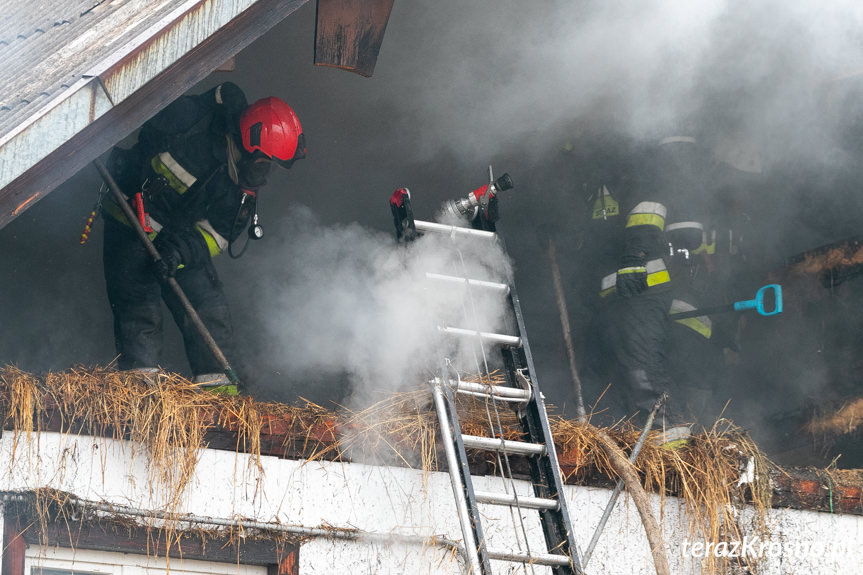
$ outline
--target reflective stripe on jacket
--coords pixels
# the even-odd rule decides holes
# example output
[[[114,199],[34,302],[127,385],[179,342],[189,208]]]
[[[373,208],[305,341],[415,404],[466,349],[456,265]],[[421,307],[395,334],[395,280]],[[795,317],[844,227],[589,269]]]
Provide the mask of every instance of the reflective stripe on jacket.
[[[644,265],[644,270],[647,274],[647,282],[648,288],[670,282],[670,276],[663,258],[658,258],[649,261]],[[602,278],[600,296],[606,297],[615,291],[618,271]]]
[[[712,322],[710,318],[706,316],[699,316],[677,320],[674,320],[677,323],[687,327],[709,340],[712,334]],[[674,314],[696,310],[696,307],[682,300],[673,299],[669,313],[673,319]]]
[[[633,208],[629,213],[627,217],[626,227],[629,228],[637,226],[647,225],[657,227],[661,232],[664,228],[667,209],[663,204],[657,202],[647,201],[642,201]]]

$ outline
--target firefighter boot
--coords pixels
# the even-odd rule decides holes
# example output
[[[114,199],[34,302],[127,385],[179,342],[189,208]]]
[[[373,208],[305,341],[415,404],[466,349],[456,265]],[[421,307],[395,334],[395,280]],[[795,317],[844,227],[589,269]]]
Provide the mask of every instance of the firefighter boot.
[[[665,403],[656,415],[653,426],[660,434],[654,439],[658,445],[666,449],[677,449],[687,444],[691,436],[691,426],[687,424]],[[630,393],[630,401],[633,407],[645,414],[649,413],[660,394],[655,388],[645,370],[638,369],[627,372],[627,381]]]
[[[205,391],[222,395],[229,395],[234,396],[238,395],[238,389],[237,385],[232,383],[224,373],[211,373],[205,374],[195,375],[192,381],[198,386],[201,391]]]

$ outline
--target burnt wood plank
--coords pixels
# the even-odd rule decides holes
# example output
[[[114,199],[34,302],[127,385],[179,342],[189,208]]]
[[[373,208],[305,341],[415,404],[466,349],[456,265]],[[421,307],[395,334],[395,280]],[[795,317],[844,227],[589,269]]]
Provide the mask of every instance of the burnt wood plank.
[[[394,0],[318,0],[317,6],[314,61],[316,65],[336,67],[354,72],[366,77],[372,77]]]

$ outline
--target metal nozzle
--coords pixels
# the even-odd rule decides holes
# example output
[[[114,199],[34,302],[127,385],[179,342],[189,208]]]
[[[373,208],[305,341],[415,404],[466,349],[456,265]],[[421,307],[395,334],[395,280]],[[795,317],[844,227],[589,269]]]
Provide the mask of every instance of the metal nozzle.
[[[510,190],[513,186],[513,182],[508,173],[505,173],[495,180],[493,178],[491,167],[489,165],[489,184],[482,189],[483,191],[481,197],[477,197],[476,192],[470,194],[464,198],[445,201],[441,208],[441,214],[458,217],[466,217],[469,219],[476,217],[478,208],[487,209],[489,202],[497,192],[504,190]]]
[[[498,191],[501,191],[511,189],[513,186],[513,181],[508,173],[503,173],[495,182],[495,186]]]
[[[465,198],[445,201],[442,207],[442,212],[446,214],[458,217],[461,216],[469,216],[473,214],[476,206],[476,202],[471,202],[472,196]]]

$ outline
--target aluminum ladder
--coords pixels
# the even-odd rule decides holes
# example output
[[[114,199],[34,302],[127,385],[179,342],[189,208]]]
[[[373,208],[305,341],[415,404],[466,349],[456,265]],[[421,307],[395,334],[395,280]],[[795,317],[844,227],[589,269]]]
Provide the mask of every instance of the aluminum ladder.
[[[491,575],[492,560],[523,565],[526,573],[535,566],[549,566],[555,575],[583,575],[574,540],[570,518],[563,492],[563,483],[542,393],[537,385],[534,367],[518,297],[512,282],[502,283],[431,273],[426,273],[427,280],[462,284],[468,292],[495,291],[510,308],[517,334],[511,335],[485,332],[460,327],[438,326],[439,331],[446,336],[476,338],[484,348],[501,353],[505,384],[463,382],[449,365],[443,362],[438,376],[431,382],[440,430],[463,536],[467,573],[475,575]],[[503,440],[503,429],[499,425],[492,438],[462,434],[455,396],[465,394],[492,404],[516,408],[525,441]],[[480,510],[482,505],[508,506],[515,525],[515,514],[520,518],[524,547],[516,532],[517,549],[497,549],[486,546]],[[512,492],[488,492],[474,490],[466,449],[486,451],[495,455],[502,475],[513,487]],[[438,233],[448,235],[453,242],[500,241],[495,232],[413,220],[417,233]],[[528,497],[516,493],[509,456],[527,457],[534,496]],[[523,520],[526,510],[536,510],[544,533],[545,548],[540,551],[530,548]]]

